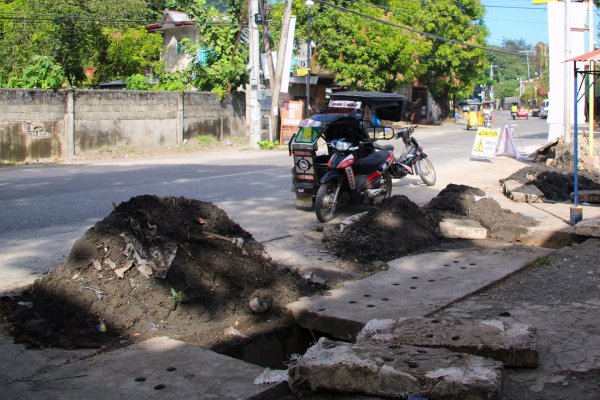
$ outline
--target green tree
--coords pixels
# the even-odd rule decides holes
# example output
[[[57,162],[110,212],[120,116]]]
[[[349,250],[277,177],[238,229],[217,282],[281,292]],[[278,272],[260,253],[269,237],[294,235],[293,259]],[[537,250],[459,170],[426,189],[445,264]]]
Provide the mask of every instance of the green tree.
[[[0,11],[10,14],[11,18],[0,20],[0,74],[2,78],[19,74],[26,65],[30,64],[34,55],[50,56],[62,66],[67,80],[71,86],[77,86],[85,80],[84,66],[96,56],[101,46],[103,28],[114,26],[123,26],[123,20],[141,20],[137,25],[143,25],[143,21],[148,12],[145,0],[89,0],[84,2],[73,0],[15,0],[1,5]]]
[[[248,45],[242,39],[242,30],[247,20],[247,2],[243,0],[228,0],[229,14],[225,15],[213,7],[208,7],[205,0],[176,0],[168,2],[168,6],[186,11],[189,16],[194,19],[199,30],[199,43],[192,43],[188,41],[182,41],[185,50],[195,61],[190,64],[189,75],[193,86],[201,90],[213,91],[221,96],[234,90],[247,82]],[[203,55],[202,59],[198,57],[199,53]]]
[[[32,59],[32,64],[25,67],[21,76],[22,77],[14,77],[10,78],[8,84],[10,87],[29,88],[52,89],[59,89],[65,80],[65,76],[62,67],[58,64],[51,57],[45,56],[34,56]]]
[[[426,32],[446,38],[451,38],[462,43],[456,43],[438,39],[432,40],[433,46],[427,57],[427,68],[419,80],[426,85],[442,109],[442,115],[447,116],[449,112],[449,99],[460,97],[471,90],[474,84],[480,81],[481,74],[486,68],[486,52],[480,48],[486,44],[487,30],[483,23],[484,10],[479,0],[438,0],[426,2],[422,10]]]
[[[146,28],[140,27],[138,28],[128,28],[124,30],[113,28],[105,28],[102,33],[105,40],[103,44],[99,47],[95,64],[100,66],[97,69],[98,75],[97,79],[104,80],[116,79],[138,74],[143,74],[158,63],[162,46],[162,39],[160,35],[152,34],[147,33]]]

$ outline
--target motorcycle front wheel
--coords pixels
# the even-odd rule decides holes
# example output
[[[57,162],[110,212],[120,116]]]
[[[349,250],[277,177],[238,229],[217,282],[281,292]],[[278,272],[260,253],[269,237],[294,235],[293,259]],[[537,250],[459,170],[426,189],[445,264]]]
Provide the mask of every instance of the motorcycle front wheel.
[[[391,197],[392,193],[392,178],[390,172],[388,171],[383,174],[382,178],[383,182],[382,181],[382,186],[386,193],[384,198],[388,198]]]
[[[327,182],[320,186],[315,199],[315,210],[318,220],[322,222],[327,222],[333,220],[338,204],[336,194],[338,191],[338,184],[334,182]]]
[[[433,165],[428,158],[420,158],[416,163],[415,167],[418,174],[421,179],[427,186],[431,186],[435,185],[436,179],[436,173]]]

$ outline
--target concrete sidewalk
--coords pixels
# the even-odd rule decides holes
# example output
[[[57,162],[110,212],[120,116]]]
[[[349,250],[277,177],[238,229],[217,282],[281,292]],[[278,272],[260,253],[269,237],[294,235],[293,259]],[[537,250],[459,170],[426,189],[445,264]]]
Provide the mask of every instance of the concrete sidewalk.
[[[259,386],[253,384],[254,379],[263,369],[179,342],[163,339],[154,339],[109,354],[97,354],[91,351],[29,350],[16,344],[4,333],[1,337],[0,398],[11,399],[79,399],[152,398],[173,399],[183,397],[210,399],[278,399],[287,389],[281,385]],[[337,327],[329,333],[350,339],[358,328],[371,318],[427,315],[513,273],[550,250],[536,247],[496,245],[487,244],[462,250],[452,249],[408,257],[390,262],[390,270],[359,281],[352,281],[322,298],[306,299],[292,307],[297,315],[313,318],[318,329],[327,331],[327,324]],[[394,193],[405,195],[418,204],[425,204],[449,183],[462,184],[480,188],[499,202],[502,207],[520,213],[539,222],[523,239],[523,243],[555,247],[570,239],[574,229],[569,225],[569,204],[527,203],[514,203],[503,195],[498,181],[526,165],[522,162],[511,158],[500,157],[490,160],[465,160],[459,164],[438,169],[438,183],[432,188],[408,179],[394,183]],[[341,266],[327,254],[311,249],[306,254],[299,249],[298,240],[306,236],[305,231],[293,235],[269,241],[266,245],[273,258],[297,268],[303,273],[326,270],[340,272]],[[600,217],[600,207],[583,205],[583,218]]]

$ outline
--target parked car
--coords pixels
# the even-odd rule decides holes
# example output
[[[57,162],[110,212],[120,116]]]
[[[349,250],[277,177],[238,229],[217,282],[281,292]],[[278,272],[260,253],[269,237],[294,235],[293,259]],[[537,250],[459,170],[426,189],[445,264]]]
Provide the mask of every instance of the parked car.
[[[548,115],[549,101],[550,100],[546,99],[542,102],[542,104],[540,112],[540,118],[543,119],[547,119]]]
[[[523,107],[521,107],[517,112],[516,117],[519,118],[524,118],[528,119],[529,115],[527,109]]]

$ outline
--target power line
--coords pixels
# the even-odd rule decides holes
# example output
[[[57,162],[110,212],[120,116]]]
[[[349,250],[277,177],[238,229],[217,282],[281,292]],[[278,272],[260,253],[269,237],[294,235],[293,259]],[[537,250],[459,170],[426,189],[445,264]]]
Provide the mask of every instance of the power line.
[[[472,44],[454,39],[444,37],[440,35],[425,32],[409,27],[397,24],[358,12],[341,6],[329,3],[323,0],[314,0],[314,2],[346,12],[354,14],[363,18],[367,19],[414,33],[434,39],[447,42],[487,51],[512,55],[523,57],[522,55],[503,50],[495,49],[483,46]]]
[[[47,14],[35,14],[35,16],[29,16],[33,14],[6,12],[0,12],[0,19],[5,20],[20,20],[43,21],[53,21],[76,20],[80,20],[94,22],[126,23],[131,23],[146,24],[152,22],[147,20],[122,19],[100,18],[78,15],[69,15]]]

